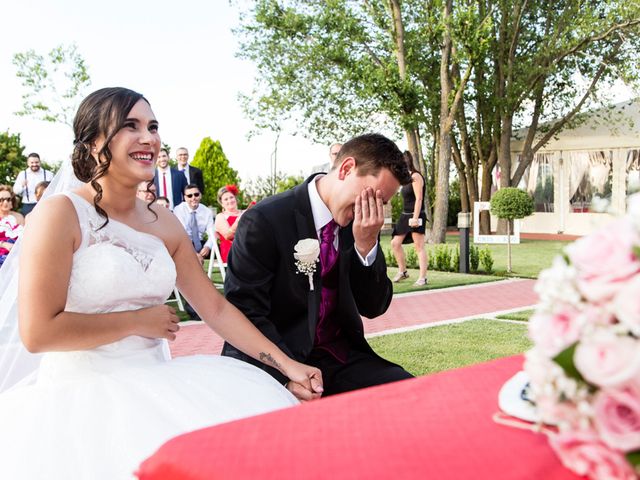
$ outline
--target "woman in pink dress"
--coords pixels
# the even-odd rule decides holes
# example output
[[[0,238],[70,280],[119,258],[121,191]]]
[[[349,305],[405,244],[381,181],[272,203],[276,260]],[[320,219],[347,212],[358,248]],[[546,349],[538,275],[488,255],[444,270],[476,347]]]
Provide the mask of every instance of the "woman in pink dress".
[[[24,216],[16,211],[17,201],[15,195],[11,186],[5,185],[0,185],[0,267],[3,263],[21,232],[24,224]]]
[[[227,259],[242,211],[238,210],[237,196],[239,192],[237,186],[233,185],[227,185],[220,188],[217,195],[218,202],[222,208],[222,212],[217,215],[215,221],[215,230],[220,239],[220,250],[222,261],[226,263]]]

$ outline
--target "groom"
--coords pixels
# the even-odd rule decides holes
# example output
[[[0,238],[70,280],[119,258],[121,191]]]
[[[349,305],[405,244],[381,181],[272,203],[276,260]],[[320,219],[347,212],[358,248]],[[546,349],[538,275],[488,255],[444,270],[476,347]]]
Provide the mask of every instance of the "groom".
[[[377,239],[384,222],[383,204],[389,201],[401,184],[409,184],[411,178],[401,152],[392,141],[379,134],[367,134],[352,139],[343,145],[335,165],[328,174],[317,174],[291,190],[264,200],[244,213],[238,227],[228,261],[225,291],[226,298],[237,307],[269,338],[294,359],[317,367],[322,370],[325,396],[412,377],[404,369],[378,356],[365,341],[361,315],[373,318],[385,312],[391,301],[392,285],[386,274],[386,263]],[[302,239],[318,239],[320,243],[319,262],[315,266],[311,282],[306,273],[298,273],[293,248]],[[248,357],[226,342],[222,353],[251,363],[266,370],[284,385],[287,379],[278,372]],[[320,393],[307,391],[297,384],[288,381],[287,388],[302,401],[319,397]]]

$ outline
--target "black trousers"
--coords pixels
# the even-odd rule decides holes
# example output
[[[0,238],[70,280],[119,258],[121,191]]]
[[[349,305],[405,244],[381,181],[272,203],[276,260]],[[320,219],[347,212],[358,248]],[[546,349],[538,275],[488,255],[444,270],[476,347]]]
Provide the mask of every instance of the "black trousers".
[[[343,364],[328,352],[322,349],[315,349],[304,363],[317,367],[322,371],[324,388],[323,396],[327,396],[368,387],[406,379],[413,378],[411,374],[398,365],[392,364],[373,354],[354,350],[349,351],[347,362]]]

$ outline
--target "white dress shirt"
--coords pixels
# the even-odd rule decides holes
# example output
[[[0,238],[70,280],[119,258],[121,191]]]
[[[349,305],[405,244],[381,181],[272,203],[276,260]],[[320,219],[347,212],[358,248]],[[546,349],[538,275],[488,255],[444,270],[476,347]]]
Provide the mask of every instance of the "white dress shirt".
[[[173,195],[172,188],[172,180],[171,169],[168,165],[165,171],[160,168],[157,168],[158,174],[158,189],[159,191],[158,196],[162,196],[166,197],[169,201],[170,210],[174,209]],[[163,175],[166,174],[166,192],[164,191],[163,184]]]
[[[41,167],[38,171],[34,172],[29,168],[21,171],[18,175],[13,187],[13,190],[16,195],[22,195],[22,202],[25,203],[32,204],[36,203],[35,188],[40,182],[47,181],[51,181],[54,175],[53,173]],[[25,174],[27,181],[27,186],[26,189],[23,185],[25,178]]]
[[[214,229],[214,219],[211,210],[203,204],[199,204],[196,210],[196,219],[198,227],[198,238],[202,239],[206,232],[209,236],[208,240],[203,246],[212,249],[214,239],[215,235],[213,235]],[[186,202],[183,202],[174,208],[173,212],[185,229],[187,234],[191,239],[191,212],[193,211]]]
[[[316,181],[324,175],[316,175],[308,184],[308,191],[315,228],[318,238],[320,238],[320,233],[323,227],[329,223],[333,218],[332,214],[320,197],[317,190]],[[364,259],[355,247],[355,250],[361,262],[364,266],[371,266],[375,260],[377,254],[378,242],[374,246]],[[339,235],[334,235],[334,247],[338,250]],[[339,226],[335,228],[338,230]]]

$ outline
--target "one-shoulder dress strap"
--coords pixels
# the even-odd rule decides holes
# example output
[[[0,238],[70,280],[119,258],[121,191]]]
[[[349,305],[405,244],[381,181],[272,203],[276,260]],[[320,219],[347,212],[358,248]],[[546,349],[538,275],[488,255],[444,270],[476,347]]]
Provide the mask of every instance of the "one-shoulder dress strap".
[[[79,248],[83,248],[89,245],[90,237],[92,232],[91,221],[97,213],[93,207],[84,198],[73,192],[68,191],[60,193],[70,199],[76,211],[82,237],[81,244]]]

